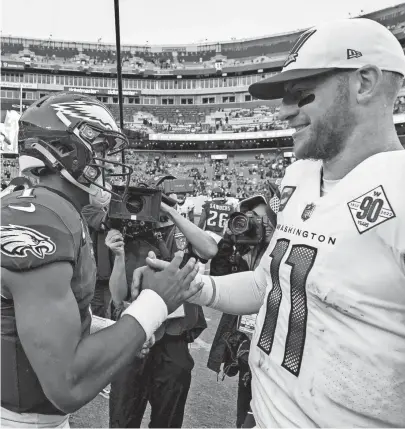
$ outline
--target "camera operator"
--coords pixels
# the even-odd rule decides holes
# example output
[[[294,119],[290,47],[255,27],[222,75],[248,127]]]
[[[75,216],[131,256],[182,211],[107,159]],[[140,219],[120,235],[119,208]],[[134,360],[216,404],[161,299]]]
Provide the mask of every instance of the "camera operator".
[[[187,345],[195,340],[207,326],[201,306],[186,303],[183,308],[184,312],[179,314],[180,317],[172,318],[155,333],[156,342],[145,359],[135,358],[133,362],[125,368],[111,384],[110,403],[110,427],[140,427],[147,403],[150,403],[152,411],[149,427],[181,427],[183,421],[185,405],[191,381],[191,373],[194,363]],[[152,251],[164,258],[171,259],[178,249],[175,238],[176,226],[180,229],[189,242],[189,246],[185,251],[185,259],[192,257],[210,259],[217,253],[217,247],[215,241],[171,207],[162,202],[161,209],[166,221],[160,222],[157,229],[153,232],[128,240],[117,229],[109,230],[105,243],[115,256],[114,264],[109,284],[113,303],[113,317],[117,318],[125,307],[125,300],[135,300],[140,291],[131,289],[132,276],[135,269],[144,265],[148,252]],[[161,241],[156,240],[156,234],[160,234]],[[167,255],[161,255],[167,251]]]
[[[253,271],[258,265],[262,256],[268,245],[274,231],[276,216],[262,196],[255,196],[241,202],[239,211],[231,216],[223,238],[218,244],[218,252],[211,262],[210,274],[216,276],[226,275],[236,272]],[[219,323],[217,330],[210,352],[207,367],[219,374],[223,363],[223,376],[233,377],[239,372],[236,427],[242,427],[250,408],[250,402],[252,398],[251,387],[251,374],[248,362],[251,336],[250,329],[253,333],[255,316],[244,316],[240,317],[224,313]]]

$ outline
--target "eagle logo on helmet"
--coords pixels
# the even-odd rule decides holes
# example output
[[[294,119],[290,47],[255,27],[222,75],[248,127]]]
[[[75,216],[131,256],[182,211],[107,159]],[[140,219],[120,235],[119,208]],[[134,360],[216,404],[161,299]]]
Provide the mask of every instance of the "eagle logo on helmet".
[[[54,253],[56,249],[55,243],[47,236],[33,229],[23,226],[13,225],[0,226],[0,250],[2,254],[12,257],[16,257],[20,258],[27,257],[29,251],[38,258],[43,259],[46,255],[50,255]]]
[[[99,103],[80,100],[81,101],[55,103],[51,105],[55,110],[57,115],[64,115],[69,121],[69,117],[91,122],[96,123],[107,129],[114,131],[119,131],[114,119],[108,111],[108,110]]]

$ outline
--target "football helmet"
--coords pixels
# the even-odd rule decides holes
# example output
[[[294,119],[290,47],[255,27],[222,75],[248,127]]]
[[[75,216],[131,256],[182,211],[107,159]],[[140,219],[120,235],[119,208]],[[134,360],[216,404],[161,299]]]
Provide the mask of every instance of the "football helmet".
[[[212,193],[211,195],[212,199],[221,199],[225,198],[225,192],[223,188],[219,187],[215,187],[214,189],[213,187]]]
[[[97,196],[101,190],[112,194],[111,187],[106,187],[104,174],[112,165],[121,167],[122,171],[108,176],[122,176],[126,181],[126,187],[129,187],[130,179],[133,169],[128,165],[106,157],[122,152],[128,145],[128,139],[119,129],[111,113],[102,103],[88,96],[63,92],[47,95],[30,106],[20,117],[18,138],[19,142],[20,164],[21,173],[36,176],[40,176],[42,170],[46,168],[58,174],[93,197]]]

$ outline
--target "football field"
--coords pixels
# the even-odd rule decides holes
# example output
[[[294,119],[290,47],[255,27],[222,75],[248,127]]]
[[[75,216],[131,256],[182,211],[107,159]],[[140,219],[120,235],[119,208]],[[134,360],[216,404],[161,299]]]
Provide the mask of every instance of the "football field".
[[[192,380],[185,411],[183,426],[187,428],[204,427],[210,428],[225,427],[235,427],[236,415],[237,376],[230,378],[226,377],[223,381],[221,376],[217,381],[217,374],[210,370],[206,366],[210,349],[221,315],[215,310],[204,308],[204,313],[206,317],[208,327],[191,346],[191,353],[196,363],[192,373]],[[109,428],[108,409],[108,400],[98,395],[93,401],[74,414],[70,420],[71,427],[80,428]],[[142,427],[148,428],[150,410],[148,406],[142,423]]]

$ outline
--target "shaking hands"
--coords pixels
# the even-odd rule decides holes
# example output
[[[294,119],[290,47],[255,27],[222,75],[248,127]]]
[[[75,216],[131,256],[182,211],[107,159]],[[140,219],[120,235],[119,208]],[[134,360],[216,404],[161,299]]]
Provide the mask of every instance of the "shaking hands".
[[[148,265],[135,270],[131,287],[131,294],[134,299],[138,296],[140,289],[150,289],[156,292],[163,299],[167,306],[169,314],[176,310],[179,306],[199,292],[204,284],[193,282],[198,273],[199,265],[195,259],[191,258],[184,267],[180,269],[180,265],[183,259],[183,252],[176,252],[175,256],[170,263],[165,261],[157,260],[154,252],[149,252],[147,260]]]

